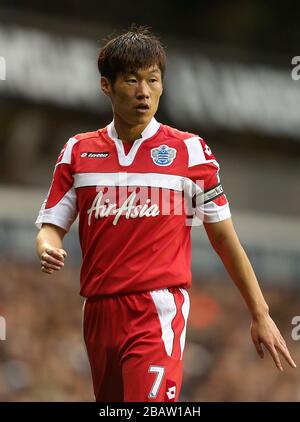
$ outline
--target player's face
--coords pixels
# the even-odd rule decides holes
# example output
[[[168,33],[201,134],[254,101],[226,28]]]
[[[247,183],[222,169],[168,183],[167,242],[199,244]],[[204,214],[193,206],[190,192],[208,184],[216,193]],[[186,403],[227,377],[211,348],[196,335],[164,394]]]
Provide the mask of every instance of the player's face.
[[[123,121],[130,125],[146,125],[156,113],[161,95],[163,90],[161,72],[157,65],[146,69],[141,69],[133,73],[119,74],[112,85],[107,78],[101,77],[102,90],[111,98],[114,115]]]

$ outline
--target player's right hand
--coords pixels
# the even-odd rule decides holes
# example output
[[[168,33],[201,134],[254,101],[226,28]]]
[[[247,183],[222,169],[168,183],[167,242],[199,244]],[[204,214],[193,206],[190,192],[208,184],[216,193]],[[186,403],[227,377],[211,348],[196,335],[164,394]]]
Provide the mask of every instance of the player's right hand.
[[[48,274],[52,274],[54,271],[58,271],[59,270],[64,266],[64,262],[65,258],[67,255],[66,251],[63,249],[57,248],[53,248],[48,247],[44,251],[41,256],[41,271]]]

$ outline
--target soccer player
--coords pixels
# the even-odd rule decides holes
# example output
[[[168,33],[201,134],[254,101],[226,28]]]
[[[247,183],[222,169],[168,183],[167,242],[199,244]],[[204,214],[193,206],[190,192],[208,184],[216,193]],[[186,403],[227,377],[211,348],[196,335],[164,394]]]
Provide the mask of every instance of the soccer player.
[[[182,364],[189,307],[188,289],[191,285],[190,252],[191,207],[185,205],[190,200],[198,218],[202,218],[209,240],[244,298],[252,316],[251,333],[258,355],[264,356],[262,345],[269,351],[278,369],[282,370],[280,353],[292,367],[296,366],[278,329],[272,319],[250,263],[234,229],[227,199],[220,184],[219,165],[206,142],[197,135],[180,131],[160,123],[154,118],[163,90],[163,80],[166,64],[165,50],[159,40],[145,28],[137,27],[109,41],[100,51],[98,61],[102,91],[111,99],[114,120],[105,128],[71,137],[62,149],[57,161],[50,189],[36,222],[40,230],[37,237],[37,249],[43,273],[51,274],[62,268],[67,254],[63,247],[63,238],[79,213],[79,234],[83,258],[80,282],[80,294],[86,298],[83,314],[84,337],[91,369],[96,401],[178,401],[182,379]]]

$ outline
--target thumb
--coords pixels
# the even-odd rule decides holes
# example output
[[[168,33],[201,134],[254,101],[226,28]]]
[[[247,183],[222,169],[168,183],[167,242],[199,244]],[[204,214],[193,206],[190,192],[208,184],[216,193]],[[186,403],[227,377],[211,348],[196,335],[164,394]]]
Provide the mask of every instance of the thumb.
[[[67,252],[63,249],[58,249],[58,251],[63,257],[63,258],[67,257]]]

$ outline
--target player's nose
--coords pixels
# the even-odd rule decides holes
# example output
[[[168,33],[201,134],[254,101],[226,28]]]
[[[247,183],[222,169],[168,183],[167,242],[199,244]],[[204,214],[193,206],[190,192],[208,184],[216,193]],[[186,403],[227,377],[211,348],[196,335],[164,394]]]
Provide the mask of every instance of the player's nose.
[[[143,81],[141,81],[138,85],[136,94],[138,99],[149,98],[150,94],[149,92],[149,88],[147,83]]]

